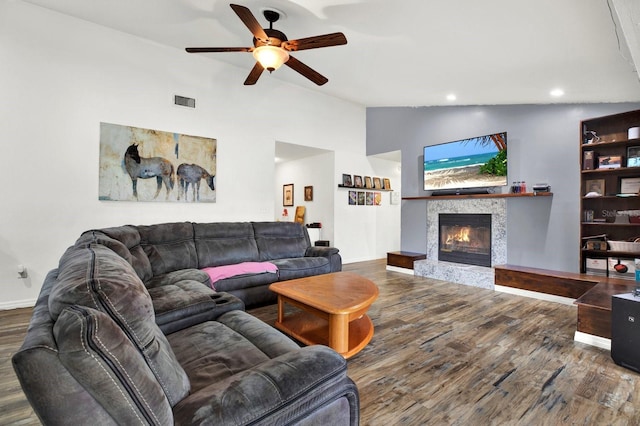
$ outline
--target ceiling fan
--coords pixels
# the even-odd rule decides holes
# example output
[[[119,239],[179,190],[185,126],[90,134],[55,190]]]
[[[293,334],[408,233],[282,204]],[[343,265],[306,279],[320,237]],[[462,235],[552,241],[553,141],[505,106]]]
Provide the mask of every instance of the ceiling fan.
[[[256,59],[256,63],[246,79],[243,85],[251,85],[255,84],[265,69],[271,72],[277,69],[283,64],[296,71],[316,84],[321,86],[329,80],[311,68],[293,57],[288,52],[347,44],[347,40],[343,33],[339,32],[294,40],[288,40],[285,34],[280,31],[273,29],[273,24],[281,17],[279,12],[272,10],[264,10],[263,14],[269,23],[269,28],[263,29],[250,10],[244,6],[233,4],[229,5],[253,34],[253,47],[190,47],[185,49],[188,53],[223,52],[251,52]]]

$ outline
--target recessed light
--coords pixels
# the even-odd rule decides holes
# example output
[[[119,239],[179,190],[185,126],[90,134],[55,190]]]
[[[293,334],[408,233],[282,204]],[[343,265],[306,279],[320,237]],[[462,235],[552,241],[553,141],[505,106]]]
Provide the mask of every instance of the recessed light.
[[[457,98],[455,94],[448,94],[446,97],[447,100],[450,101],[455,101]]]
[[[564,95],[564,90],[557,88],[552,90],[551,89],[550,95],[554,97],[560,97]]]

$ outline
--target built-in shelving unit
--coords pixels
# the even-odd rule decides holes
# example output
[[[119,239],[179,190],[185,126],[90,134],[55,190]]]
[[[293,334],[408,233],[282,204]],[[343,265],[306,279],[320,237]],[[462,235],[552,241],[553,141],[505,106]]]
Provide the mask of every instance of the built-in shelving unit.
[[[640,147],[640,139],[635,137],[629,138],[629,128],[640,126],[640,110],[581,121],[580,154],[581,171],[580,176],[580,204],[581,208],[580,231],[580,272],[587,273],[587,259],[627,258],[632,259],[640,256],[637,252],[587,249],[586,241],[592,237],[606,235],[607,240],[627,241],[640,236],[640,223],[635,223],[634,219],[618,214],[618,212],[640,210],[640,196],[621,196],[623,179],[640,179],[640,167],[629,167],[629,148]]]

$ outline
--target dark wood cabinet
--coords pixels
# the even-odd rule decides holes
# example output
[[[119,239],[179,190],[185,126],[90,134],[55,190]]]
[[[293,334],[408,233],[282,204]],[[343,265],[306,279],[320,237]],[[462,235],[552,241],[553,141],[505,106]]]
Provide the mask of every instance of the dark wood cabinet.
[[[606,240],[627,241],[640,237],[640,218],[635,212],[640,211],[640,198],[637,193],[631,196],[628,186],[633,188],[640,177],[640,167],[634,165],[634,156],[640,156],[640,139],[629,128],[640,127],[640,110],[590,119],[581,121],[580,152],[581,173],[580,178],[581,215],[580,238],[580,272],[587,272],[587,258],[592,264],[594,259],[621,258],[633,259],[640,256],[638,252],[619,250],[593,250],[593,244],[587,245],[587,241],[596,239],[600,236],[606,236]],[[608,275],[608,267],[603,274]]]

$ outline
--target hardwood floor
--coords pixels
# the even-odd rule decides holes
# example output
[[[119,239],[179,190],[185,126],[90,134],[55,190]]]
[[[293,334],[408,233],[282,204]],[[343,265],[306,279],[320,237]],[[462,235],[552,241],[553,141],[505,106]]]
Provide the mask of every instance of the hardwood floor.
[[[466,286],[386,271],[384,260],[345,265],[343,269],[366,276],[378,285],[381,294],[368,311],[375,327],[375,334],[368,346],[348,361],[349,374],[361,392],[361,425],[529,425],[586,424],[640,425],[640,375],[614,364],[608,351],[573,342],[577,308]],[[11,366],[10,357],[22,343],[31,309],[0,311],[0,424],[39,424],[21,391]],[[272,325],[277,315],[276,305],[271,305],[249,311]]]

